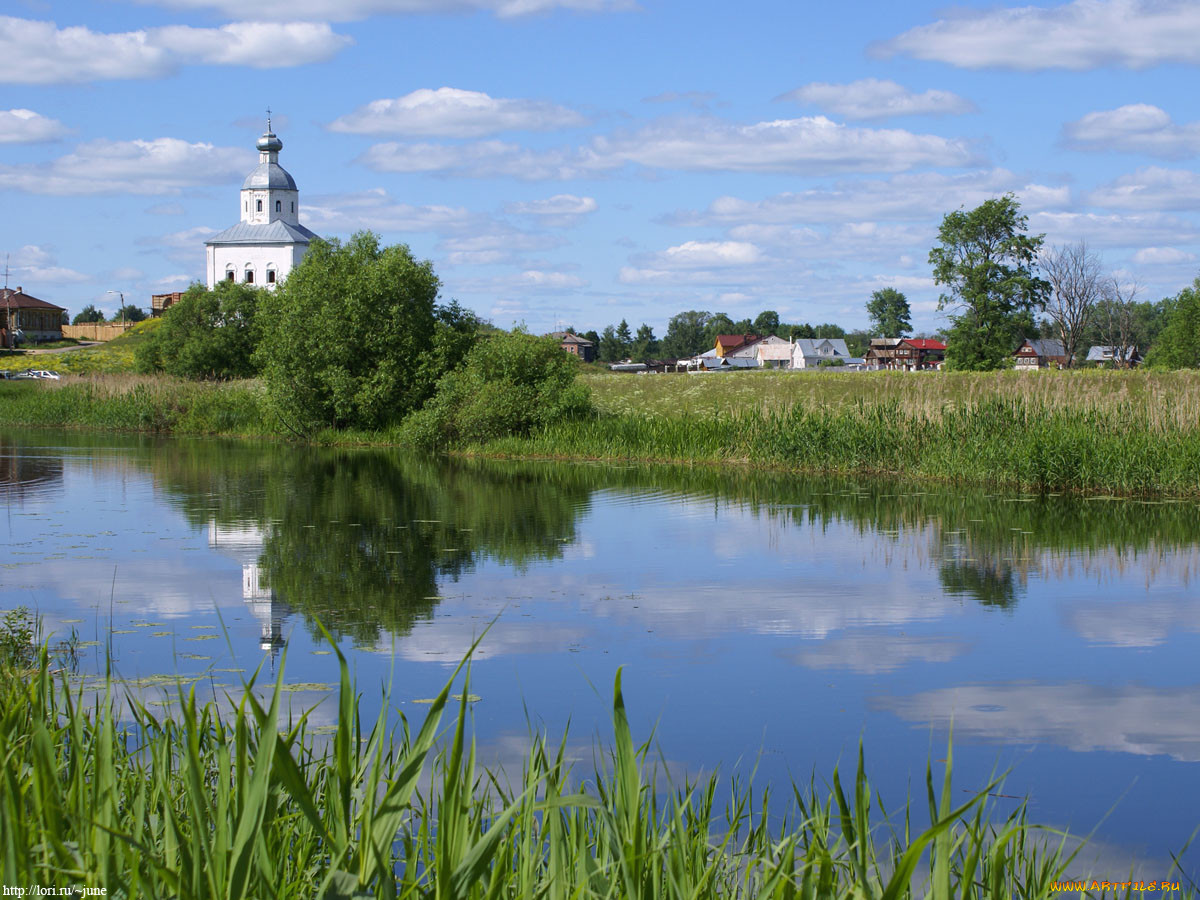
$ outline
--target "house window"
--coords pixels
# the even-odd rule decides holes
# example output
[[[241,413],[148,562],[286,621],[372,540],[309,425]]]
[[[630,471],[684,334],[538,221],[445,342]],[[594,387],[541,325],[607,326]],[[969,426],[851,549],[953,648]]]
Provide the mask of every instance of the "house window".
[[[281,202],[280,200],[276,200],[275,207],[275,211],[277,212],[281,212]]]
[[[235,282],[235,273],[232,269],[226,272],[226,280],[230,282]]]
[[[268,284],[272,284],[276,283],[276,271],[273,269],[268,269],[266,275],[266,279]]]
[[[247,269],[245,272],[245,283],[250,284],[254,284],[254,271],[251,269]]]

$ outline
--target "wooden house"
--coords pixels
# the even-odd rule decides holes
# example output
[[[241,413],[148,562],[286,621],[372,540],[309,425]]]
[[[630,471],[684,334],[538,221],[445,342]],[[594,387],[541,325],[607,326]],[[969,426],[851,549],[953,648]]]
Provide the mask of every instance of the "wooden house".
[[[7,348],[24,343],[62,340],[63,317],[66,312],[64,308],[24,293],[23,288],[18,286],[15,290],[7,288],[0,289],[0,344]]]
[[[1019,370],[1030,370],[1042,368],[1065,368],[1068,362],[1066,351],[1060,341],[1052,339],[1026,339],[1013,354],[1015,361],[1015,367]]]

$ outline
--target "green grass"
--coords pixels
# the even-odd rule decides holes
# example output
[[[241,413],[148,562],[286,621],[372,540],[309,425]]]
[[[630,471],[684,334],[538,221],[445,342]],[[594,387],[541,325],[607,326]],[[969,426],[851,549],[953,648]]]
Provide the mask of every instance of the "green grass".
[[[5,785],[0,793],[0,879],[6,884],[74,884],[129,898],[358,898],[656,898],[1049,898],[1071,860],[1065,836],[1030,825],[1024,805],[997,819],[987,801],[997,782],[955,804],[949,751],[939,780],[927,764],[925,799],[887,815],[868,780],[861,748],[849,782],[835,768],[830,787],[799,783],[763,791],[713,776],[697,781],[661,783],[651,773],[649,746],[632,738],[618,669],[613,689],[613,744],[589,773],[575,772],[562,743],[533,735],[522,772],[513,779],[478,765],[474,739],[468,736],[469,673],[464,677],[454,725],[443,734],[456,672],[413,727],[384,699],[377,719],[364,720],[346,662],[341,653],[336,726],[330,735],[283,711],[284,675],[264,690],[254,679],[219,703],[197,701],[194,687],[178,686],[168,713],[156,712],[110,679],[86,689],[51,671],[44,653],[35,672],[0,666],[0,747]]]
[[[148,319],[136,325],[121,336],[110,341],[95,346],[60,354],[42,355],[19,354],[0,356],[0,370],[19,371],[30,369],[47,369],[66,374],[111,374],[130,373],[134,371],[134,353],[137,346],[146,340],[149,333],[160,325],[162,319]],[[76,340],[59,344],[47,344],[40,347],[65,346],[78,343]]]

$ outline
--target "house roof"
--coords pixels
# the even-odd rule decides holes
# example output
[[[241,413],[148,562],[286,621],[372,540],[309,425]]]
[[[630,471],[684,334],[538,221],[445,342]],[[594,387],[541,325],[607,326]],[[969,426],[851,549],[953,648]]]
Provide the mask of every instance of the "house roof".
[[[816,338],[812,339],[796,339],[794,351],[805,357],[826,358],[849,357],[849,352],[844,339],[840,338]]]
[[[1054,357],[1065,356],[1066,352],[1061,342],[1053,339],[1028,339],[1018,348],[1017,353],[1026,345],[1031,347],[1039,357]]]
[[[5,288],[0,289],[0,305],[20,309],[53,309],[62,311],[66,308],[45,301],[23,292],[21,287],[15,289]]]
[[[276,243],[281,244],[308,243],[319,236],[303,225],[291,225],[279,220],[264,224],[239,223],[217,234],[205,241],[205,245],[230,244],[263,244]]]
[[[760,336],[749,334],[735,335],[720,334],[716,336],[715,343],[727,349],[734,349],[741,346],[761,340]]]
[[[870,347],[873,348],[887,349],[896,347],[905,339],[901,338],[874,338],[870,340]]]
[[[1102,362],[1111,361],[1115,356],[1120,357],[1119,351],[1115,346],[1109,345],[1095,345],[1090,348],[1086,358],[1087,361],[1098,361]],[[1140,357],[1136,347],[1126,348],[1126,353],[1130,359],[1136,360]]]
[[[554,332],[547,335],[562,343],[569,343],[590,346],[594,343],[570,332]]]
[[[942,342],[935,339],[908,338],[903,341],[916,349],[925,350],[946,350],[946,345]]]

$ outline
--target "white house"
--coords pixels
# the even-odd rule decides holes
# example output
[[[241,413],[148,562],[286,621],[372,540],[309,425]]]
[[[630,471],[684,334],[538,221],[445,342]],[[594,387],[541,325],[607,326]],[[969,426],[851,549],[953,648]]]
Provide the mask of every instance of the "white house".
[[[259,164],[246,178],[240,191],[241,221],[207,240],[207,284],[211,290],[218,281],[226,280],[271,287],[282,281],[306,253],[310,243],[317,235],[299,223],[298,188],[292,176],[278,164],[278,155],[284,144],[272,131],[268,119],[267,130],[256,143],[260,158]]]
[[[817,338],[815,339],[797,339],[794,344],[792,355],[792,368],[796,369],[815,368],[822,362],[831,362],[839,359],[843,365],[849,364],[851,359],[845,340],[841,338],[827,339]]]

